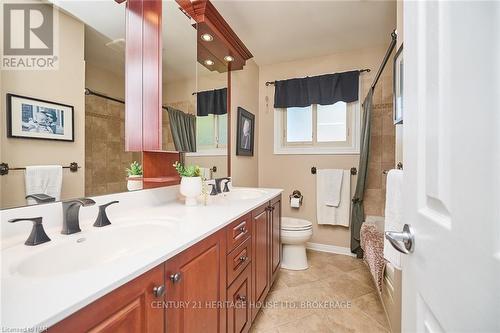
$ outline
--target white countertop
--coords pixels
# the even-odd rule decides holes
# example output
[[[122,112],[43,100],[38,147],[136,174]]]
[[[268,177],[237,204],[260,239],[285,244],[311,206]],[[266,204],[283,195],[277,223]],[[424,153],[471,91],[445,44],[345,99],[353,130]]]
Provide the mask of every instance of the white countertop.
[[[1,294],[1,328],[33,329],[40,331],[51,326],[118,287],[160,264],[225,226],[236,219],[280,194],[283,190],[275,189],[260,189],[265,193],[257,199],[235,200],[222,197],[212,198],[207,206],[186,207],[180,201],[161,202],[152,200],[151,205],[145,204],[143,199],[137,207],[131,207],[131,200],[109,207],[109,215],[112,225],[101,228],[91,227],[95,216],[82,217],[80,225],[83,232],[71,235],[60,235],[61,226],[47,226],[46,231],[52,241],[36,246],[25,246],[20,244],[2,249],[1,253],[2,265]],[[61,274],[34,277],[19,274],[13,267],[14,264],[37,253],[55,248],[63,242],[75,242],[74,246],[78,246],[75,240],[87,237],[91,238],[98,233],[110,233],[121,228],[133,226],[137,229],[142,224],[161,224],[163,219],[174,221],[174,228],[162,235],[162,243],[138,252],[133,251],[125,257],[94,266],[89,269]],[[141,242],[148,242],[137,235],[137,239],[129,240],[127,246],[132,248]],[[100,244],[94,253],[88,253],[89,256],[99,256],[106,244]],[[57,260],[64,260],[65,253],[60,253]],[[106,199],[112,199],[114,195],[109,195]],[[130,195],[140,195],[141,191]],[[27,238],[29,232],[21,236]],[[67,260],[72,260],[69,253]],[[25,207],[24,214],[28,212]]]

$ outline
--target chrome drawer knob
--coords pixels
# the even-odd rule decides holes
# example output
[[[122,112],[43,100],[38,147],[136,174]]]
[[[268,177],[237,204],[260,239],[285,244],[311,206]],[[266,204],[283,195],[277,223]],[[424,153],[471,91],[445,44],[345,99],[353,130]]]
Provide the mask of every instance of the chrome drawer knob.
[[[174,283],[180,282],[181,280],[181,273],[177,272],[179,273],[171,274],[170,276],[170,280]]]
[[[242,295],[239,295],[239,293],[236,297],[236,299],[237,301],[246,302],[247,299],[246,296]]]
[[[249,258],[247,256],[243,255],[239,257],[240,262],[243,262],[247,260]]]
[[[243,226],[239,228],[240,232],[242,233],[246,233],[247,231],[246,226]]]
[[[153,293],[155,297],[162,297],[164,295],[165,291],[165,286],[163,285],[159,285],[161,286],[155,286],[153,289]]]

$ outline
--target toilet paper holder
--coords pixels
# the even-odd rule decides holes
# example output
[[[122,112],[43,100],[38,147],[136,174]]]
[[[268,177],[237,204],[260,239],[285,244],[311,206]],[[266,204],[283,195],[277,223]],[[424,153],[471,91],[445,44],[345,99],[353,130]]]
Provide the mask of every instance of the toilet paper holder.
[[[290,196],[289,194],[289,199],[291,203],[292,198],[298,198],[299,200],[299,204],[302,205],[303,197],[303,196],[299,190],[294,190]]]

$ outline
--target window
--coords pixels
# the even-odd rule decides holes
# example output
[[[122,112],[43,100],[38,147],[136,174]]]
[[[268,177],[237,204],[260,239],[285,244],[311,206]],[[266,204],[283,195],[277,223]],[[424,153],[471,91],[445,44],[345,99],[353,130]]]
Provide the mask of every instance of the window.
[[[338,102],[331,105],[313,105],[306,107],[292,107],[285,109],[276,110],[275,115],[275,154],[336,154],[359,153],[359,141],[357,138],[359,131],[359,102],[352,103]]]
[[[227,114],[223,115],[216,115],[210,114],[206,116],[197,117],[196,128],[197,152],[192,154],[207,155],[226,155],[227,135]]]

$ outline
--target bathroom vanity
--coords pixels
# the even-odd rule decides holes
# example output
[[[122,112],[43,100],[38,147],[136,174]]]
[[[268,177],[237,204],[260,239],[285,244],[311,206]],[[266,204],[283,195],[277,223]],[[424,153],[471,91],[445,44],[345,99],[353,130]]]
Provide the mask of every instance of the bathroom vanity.
[[[281,190],[265,189],[235,188],[229,193],[212,198],[207,206],[186,207],[175,199],[178,190],[176,186],[131,193],[112,195],[121,202],[108,208],[111,225],[101,228],[91,227],[95,212],[94,207],[81,208],[81,233],[63,236],[57,223],[47,221],[46,229],[51,241],[37,246],[13,245],[2,250],[2,281],[3,285],[2,304],[8,304],[2,311],[2,327],[48,327],[48,332],[116,332],[121,330],[129,332],[244,332],[248,331],[278,272],[281,258],[280,230],[281,212]],[[10,215],[25,214],[30,208],[26,207],[6,212]],[[41,205],[34,209],[56,210],[60,204]],[[149,203],[139,208],[131,208],[130,202]],[[96,197],[95,201],[104,201],[112,196]],[[28,235],[18,234],[12,237],[17,239]],[[8,224],[4,228],[18,225]]]

